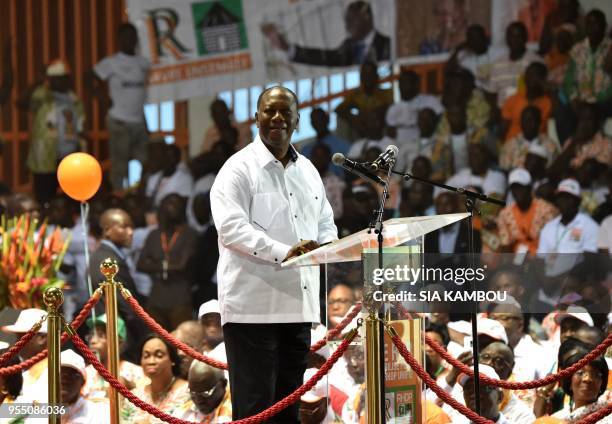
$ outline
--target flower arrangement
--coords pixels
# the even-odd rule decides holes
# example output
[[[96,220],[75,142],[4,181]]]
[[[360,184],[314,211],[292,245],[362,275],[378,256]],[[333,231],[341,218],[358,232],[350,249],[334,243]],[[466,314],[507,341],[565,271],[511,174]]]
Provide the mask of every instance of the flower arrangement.
[[[50,230],[45,220],[39,225],[38,219],[25,215],[9,219],[2,215],[0,222],[0,309],[9,306],[17,309],[38,308],[45,309],[42,297],[47,288],[54,287],[63,288],[65,284],[57,275],[70,241],[70,235],[65,238],[60,227]]]

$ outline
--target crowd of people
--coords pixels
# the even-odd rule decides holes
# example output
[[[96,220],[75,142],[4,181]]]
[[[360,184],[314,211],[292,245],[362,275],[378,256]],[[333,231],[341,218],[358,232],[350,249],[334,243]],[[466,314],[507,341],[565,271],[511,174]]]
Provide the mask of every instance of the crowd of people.
[[[529,48],[526,25],[516,21],[507,27],[505,49],[490,46],[484,28],[472,24],[445,66],[442,95],[423,94],[420,75],[406,68],[398,75],[399,97],[395,102],[392,90],[380,88],[377,64],[366,61],[360,68],[360,86],[349,93],[333,112],[314,107],[309,117],[316,134],[314,142],[294,144],[320,173],[340,237],[368,228],[382,188],[331,165],[332,154],[338,152],[355,161],[371,161],[392,144],[400,148],[394,171],[454,186],[464,187],[507,201],[505,208],[480,203],[473,240],[489,266],[488,286],[511,294],[509,302],[488,305],[478,316],[480,373],[507,381],[532,381],[571,366],[604,340],[610,330],[610,258],[612,239],[612,46],[605,14],[595,9],[584,15],[571,13],[577,2],[561,1],[554,19],[549,19],[538,52]],[[83,223],[76,203],[57,192],[56,161],[81,148],[84,136],[82,103],[70,89],[70,69],[59,60],[46,67],[47,84],[32,87],[17,103],[32,111],[32,135],[28,165],[34,176],[34,194],[13,193],[5,186],[0,187],[0,206],[9,218],[27,213],[47,219],[49,226],[62,228],[73,238],[60,271],[68,285],[64,314],[69,320],[89,298],[88,277],[95,287],[104,279],[98,268],[104,258],[113,257],[121,267],[117,277],[158,323],[182,342],[221,361],[226,361],[216,282],[218,257],[217,232],[211,216],[210,191],[216,175],[228,158],[253,140],[248,124],[236,123],[228,106],[219,98],[209,106],[213,125],[206,131],[200,155],[186,160],[178,146],[148,139],[143,113],[147,63],[135,53],[137,38],[135,27],[125,23],[118,32],[120,51],[96,65],[91,74],[92,87],[107,80],[113,105],[108,114],[112,178],[90,202],[89,222]],[[232,414],[228,373],[192,359],[150,332],[122,298],[120,302],[121,381],[139,397],[174,417],[203,422],[229,422]],[[514,391],[481,386],[481,414],[497,423],[565,422],[570,424],[612,402],[609,357],[600,357],[558,384],[527,390]],[[301,422],[363,422],[365,410],[364,353],[360,346],[351,346],[326,379],[301,398]],[[99,423],[108,419],[108,384],[73,348],[62,351],[62,398],[69,408],[66,422]],[[465,211],[460,195],[394,174],[384,209],[385,218],[457,213]],[[325,323],[312,326],[311,339],[317,341],[338,324],[363,297],[361,268],[339,264],[329,269],[326,290],[322,290],[322,308],[327,311]],[[424,316],[426,334],[467,366],[473,365],[472,353],[464,348],[472,330],[464,315],[448,311],[436,311]],[[20,375],[0,378],[3,402],[47,401],[47,363],[45,359]],[[426,370],[451,396],[475,410],[473,379],[452,368],[435,350],[425,347]],[[423,247],[427,254],[468,254],[470,233],[465,220],[426,235]],[[108,363],[103,309],[79,331],[104,365]],[[470,422],[426,389],[425,414],[427,423]],[[45,313],[30,309],[21,311],[16,322],[1,329],[19,338]],[[7,366],[31,358],[46,347],[46,325]],[[124,400],[121,412],[123,423],[159,422]],[[125,191],[128,159],[140,158],[144,171],[139,185]],[[328,345],[309,356],[305,382],[329,356]],[[92,251],[90,269],[85,263],[85,241]],[[335,113],[339,123],[336,133],[330,127],[330,113]],[[541,275],[529,268],[540,259]]]

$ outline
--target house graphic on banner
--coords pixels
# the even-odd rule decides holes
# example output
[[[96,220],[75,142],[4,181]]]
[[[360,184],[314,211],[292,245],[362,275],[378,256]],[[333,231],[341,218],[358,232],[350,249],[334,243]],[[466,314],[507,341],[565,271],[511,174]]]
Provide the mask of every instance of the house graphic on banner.
[[[198,51],[200,55],[220,54],[242,49],[248,48],[242,10],[242,6],[241,1],[231,0],[230,0],[203,3],[194,3],[192,7],[194,17],[196,38],[198,46]]]

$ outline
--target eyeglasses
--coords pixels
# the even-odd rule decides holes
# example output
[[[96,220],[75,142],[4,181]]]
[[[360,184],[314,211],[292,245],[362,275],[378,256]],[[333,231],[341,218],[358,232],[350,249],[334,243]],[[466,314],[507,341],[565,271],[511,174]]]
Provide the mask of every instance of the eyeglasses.
[[[590,379],[595,380],[602,380],[603,378],[602,374],[601,372],[597,370],[589,371],[582,369],[577,371],[574,374],[577,378],[582,379],[588,375]]]
[[[189,391],[192,397],[201,398],[205,399],[211,397],[214,393],[218,386],[221,381],[220,379],[213,387],[208,390],[200,391],[194,391],[190,389]]]
[[[348,299],[331,299],[326,303],[331,306],[338,304],[343,305],[347,305],[352,303],[352,301]]]
[[[503,358],[501,357],[493,357],[492,355],[488,354],[482,354],[478,357],[480,358],[480,362],[488,364],[492,364],[494,368],[503,368],[501,367],[511,368],[511,364]]]

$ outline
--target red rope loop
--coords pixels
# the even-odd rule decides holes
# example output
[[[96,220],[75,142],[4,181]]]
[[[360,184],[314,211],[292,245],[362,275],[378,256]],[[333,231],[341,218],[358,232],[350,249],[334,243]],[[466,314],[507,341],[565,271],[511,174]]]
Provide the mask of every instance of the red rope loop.
[[[152,405],[145,402],[132,393],[132,392],[109,372],[88,347],[79,336],[75,334],[72,339],[75,346],[92,366],[96,369],[101,376],[124,397],[137,407],[163,421],[173,424],[193,424],[192,422],[184,420],[171,416]],[[316,374],[311,377],[305,384],[301,386],[292,393],[271,407],[254,416],[233,422],[243,424],[252,424],[264,422],[301,398],[301,396],[311,389],[322,377],[328,373],[331,368],[344,353],[357,333],[355,332],[342,342],[336,350],[330,357],[321,367]]]
[[[125,299],[135,312],[146,324],[151,330],[158,334],[167,342],[176,348],[181,350],[191,357],[219,369],[227,370],[228,368],[227,364],[209,357],[195,350],[189,346],[181,342],[175,338],[155,321],[140,305],[136,299],[132,296],[125,297]]]
[[[48,353],[47,348],[36,355],[16,365],[0,368],[0,377],[2,377],[22,372],[30,368],[35,364],[46,358]],[[100,299],[101,291],[97,290],[86,303],[80,312],[71,324],[72,328],[76,330],[80,327],[87,317],[92,309]],[[61,339],[62,344],[68,340],[69,336],[67,333],[63,333]]]
[[[577,371],[585,366],[596,358],[604,353],[608,347],[612,345],[612,332],[602,343],[580,360],[570,367],[564,369],[555,374],[551,374],[541,379],[537,380],[521,382],[513,382],[494,379],[480,373],[480,381],[485,384],[512,390],[522,390],[531,389],[548,385],[570,376]],[[448,353],[445,348],[434,340],[426,336],[425,339],[427,344],[452,366],[459,369],[463,373],[473,377],[474,371]]]
[[[26,333],[12,346],[4,353],[0,357],[0,368],[4,365],[18,353],[39,331],[43,321],[46,320],[46,315],[37,323]]]
[[[397,335],[391,335],[391,339],[400,354],[408,364],[414,371],[438,397],[450,406],[468,418],[473,422],[477,424],[493,424],[493,422],[477,414],[466,406],[462,404],[455,399],[448,393],[442,389],[430,375],[421,366],[408,350],[403,342],[399,338]]]
[[[357,315],[361,311],[362,307],[362,303],[356,303],[352,308],[345,318],[334,328],[328,331],[326,336],[311,346],[310,352],[315,352],[322,348],[326,344],[328,340],[336,338],[341,332]]]

